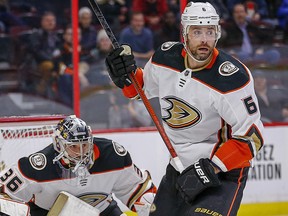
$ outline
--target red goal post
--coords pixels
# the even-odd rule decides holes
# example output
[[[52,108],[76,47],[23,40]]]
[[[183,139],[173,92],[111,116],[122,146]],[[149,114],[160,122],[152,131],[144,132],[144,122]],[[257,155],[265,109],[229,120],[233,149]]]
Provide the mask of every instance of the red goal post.
[[[21,157],[26,156],[42,149],[51,143],[52,143],[52,135],[55,127],[59,121],[66,117],[63,115],[52,115],[50,116],[22,116],[0,117],[0,171],[4,169],[6,166],[16,162]]]

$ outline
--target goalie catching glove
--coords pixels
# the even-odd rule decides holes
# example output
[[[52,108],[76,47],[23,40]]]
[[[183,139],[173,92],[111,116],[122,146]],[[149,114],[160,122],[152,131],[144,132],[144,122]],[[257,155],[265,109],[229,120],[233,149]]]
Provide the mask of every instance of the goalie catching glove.
[[[115,49],[111,52],[110,52],[106,58],[105,62],[111,79],[114,83],[114,84],[120,88],[124,88],[124,85],[128,86],[132,83],[128,76],[128,74],[135,71],[137,67],[136,68],[136,63],[134,59],[134,55],[132,53],[131,47],[128,45],[123,45],[120,47]]]
[[[176,183],[176,187],[185,201],[191,204],[197,195],[199,194],[206,189],[210,187],[215,187],[221,185],[221,183],[217,176],[217,174],[215,174],[213,166],[211,164],[209,159],[203,159],[204,158],[201,159],[185,169],[179,176]]]

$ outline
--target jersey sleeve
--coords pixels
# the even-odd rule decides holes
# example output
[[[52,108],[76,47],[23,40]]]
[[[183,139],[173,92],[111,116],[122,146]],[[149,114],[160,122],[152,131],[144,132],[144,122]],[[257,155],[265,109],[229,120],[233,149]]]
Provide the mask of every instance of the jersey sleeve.
[[[141,170],[134,164],[131,165],[133,166],[128,167],[123,170],[122,174],[119,178],[117,183],[114,188],[112,192],[114,192],[117,198],[119,198],[126,206],[132,210],[136,210],[134,208],[134,203],[140,200],[140,199],[146,192],[156,193],[156,189],[157,190],[152,181],[149,172],[145,170]]]
[[[155,66],[155,63],[152,62],[152,57],[146,64],[144,68],[143,78],[144,80],[144,87],[145,93],[148,99],[149,99],[160,96],[159,95],[159,77],[160,73],[158,68],[157,70]]]
[[[35,191],[39,189],[38,188],[34,183],[34,182],[25,177],[22,173],[17,164],[12,165],[12,166],[1,173],[0,181],[3,188],[4,193],[8,194],[11,198],[17,200],[27,202],[31,200]]]
[[[254,86],[252,77],[250,73],[251,80],[242,88],[223,94],[211,94],[211,96],[215,102],[214,107],[223,119],[222,129],[218,132],[219,141],[214,150],[212,157],[212,161],[223,171],[227,171],[237,168],[250,166],[251,161],[262,147],[263,143],[262,133],[263,129],[263,125],[260,119],[260,113],[257,98],[254,91]]]

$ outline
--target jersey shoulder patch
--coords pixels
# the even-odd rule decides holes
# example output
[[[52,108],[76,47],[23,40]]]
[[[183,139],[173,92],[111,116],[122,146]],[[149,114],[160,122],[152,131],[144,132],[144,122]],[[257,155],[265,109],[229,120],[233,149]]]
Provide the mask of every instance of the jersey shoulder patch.
[[[125,168],[125,167],[133,165],[132,164],[132,160],[129,153],[123,146],[116,142],[112,140],[104,138],[98,138],[94,137],[93,140],[94,144],[98,147],[100,153],[99,158],[96,159],[91,169],[92,172],[103,172],[116,170]]]
[[[179,42],[169,41],[164,43],[161,45],[161,50],[163,51],[167,51],[168,50],[176,44]]]
[[[29,158],[28,158],[32,168],[34,168],[36,170],[42,170],[46,167],[47,163],[47,159],[45,155],[43,153],[39,152],[37,153],[35,153],[29,156]]]
[[[200,81],[204,84],[213,89],[223,94],[243,88],[245,85],[249,83],[250,79],[249,73],[246,68],[242,64],[242,63],[237,60],[224,52],[219,50],[219,54],[215,62],[211,68],[207,68],[199,72],[193,73],[193,78]]]
[[[127,154],[127,150],[121,145],[118,143],[114,141],[112,141],[114,150],[115,150],[116,154],[118,154],[120,156],[125,156]]]
[[[220,75],[225,76],[230,76],[239,71],[239,68],[233,64],[233,63],[229,61],[226,61],[224,62],[220,65],[218,70],[220,74]]]
[[[45,181],[49,180],[58,179],[59,177],[58,173],[56,171],[56,164],[53,164],[53,160],[55,156],[55,151],[52,144],[42,150],[38,152],[31,154],[30,156],[21,158],[18,163],[20,171],[27,177],[36,181]]]

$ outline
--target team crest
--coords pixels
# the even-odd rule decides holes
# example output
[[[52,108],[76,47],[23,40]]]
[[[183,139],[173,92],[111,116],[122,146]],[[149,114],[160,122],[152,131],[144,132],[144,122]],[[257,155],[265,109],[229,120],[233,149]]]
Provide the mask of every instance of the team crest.
[[[166,42],[161,45],[161,50],[166,51],[170,49],[171,47],[177,43],[179,42],[175,42],[169,41],[170,42]]]
[[[83,194],[78,196],[78,198],[94,207],[98,205],[100,203],[110,197],[108,196],[110,195],[103,193],[86,193],[88,194]]]
[[[45,155],[42,153],[34,153],[36,154],[32,154],[29,158],[29,161],[32,167],[37,170],[41,170],[44,169],[47,163],[47,159]]]
[[[164,97],[163,100],[165,100],[170,105],[168,107],[163,109],[169,114],[161,119],[170,127],[174,129],[183,129],[185,128],[194,126],[200,122],[202,118],[201,112],[195,107],[183,100],[179,98],[170,96],[171,97]]]
[[[228,61],[226,61],[220,65],[219,69],[219,73],[223,76],[229,76],[237,72],[238,70],[239,72],[239,68],[235,66],[235,65]]]
[[[120,156],[125,156],[127,153],[127,151],[123,146],[116,142],[112,141],[113,145],[113,147],[116,153]]]

